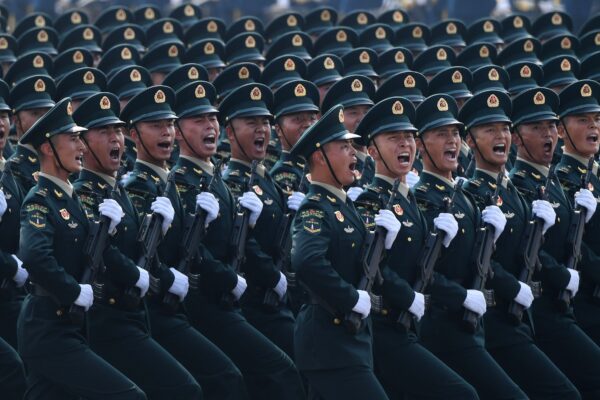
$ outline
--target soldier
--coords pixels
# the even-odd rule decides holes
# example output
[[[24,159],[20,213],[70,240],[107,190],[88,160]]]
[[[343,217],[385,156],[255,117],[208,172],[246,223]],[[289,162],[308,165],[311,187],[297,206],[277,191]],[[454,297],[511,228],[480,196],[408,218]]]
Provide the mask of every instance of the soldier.
[[[310,293],[310,301],[301,308],[296,324],[294,341],[297,365],[307,379],[316,396],[323,399],[387,399],[385,391],[373,373],[372,338],[372,328],[369,316],[371,305],[369,293],[363,290],[357,290],[357,286],[362,277],[363,271],[360,261],[366,230],[363,221],[342,188],[352,183],[357,160],[356,151],[349,140],[359,136],[348,132],[344,126],[343,106],[338,105],[333,107],[315,124],[307,130],[292,149],[292,155],[305,157],[310,166],[311,182],[309,191],[298,210],[294,222],[293,235],[292,268],[296,271],[299,280]],[[386,229],[385,248],[390,248],[401,225],[390,211],[382,210],[377,215],[376,224]],[[356,334],[348,332],[340,320],[351,313],[360,313],[361,326]]]
[[[134,244],[140,227],[138,215],[127,195],[117,180],[121,157],[124,150],[123,122],[118,117],[120,109],[117,97],[110,93],[100,92],[83,101],[72,117],[79,125],[88,129],[81,137],[87,148],[83,161],[83,169],[73,185],[92,224],[97,217],[98,199],[109,197],[116,201],[124,212],[116,233],[112,237],[115,243],[125,243],[130,250],[113,264],[106,263],[106,271],[98,276],[94,287],[97,292],[95,304],[90,310],[89,327],[89,341],[92,349],[139,385],[149,398],[168,398],[177,397],[193,399],[201,398],[201,387],[184,367],[155,341],[151,338],[143,300],[136,308],[126,303],[126,289],[136,287],[143,298],[149,287],[149,276],[147,271],[137,266],[133,258],[139,250]]]
[[[389,252],[387,265],[382,272],[384,283],[379,289],[384,305],[381,310],[373,310],[373,344],[375,371],[390,398],[397,399],[406,397],[415,398],[440,399],[444,398],[477,399],[477,394],[474,388],[421,345],[415,331],[400,327],[397,321],[400,312],[410,312],[418,321],[426,311],[424,295],[413,290],[410,285],[419,278],[420,270],[417,263],[423,250],[427,233],[427,225],[406,182],[406,176],[411,170],[416,151],[414,136],[416,129],[412,123],[415,116],[415,108],[409,100],[401,97],[391,97],[380,102],[371,109],[359,125],[356,132],[361,135],[360,142],[368,147],[369,154],[375,159],[376,173],[372,182],[356,200],[355,204],[369,230],[375,227],[374,218],[378,211],[385,208],[389,201],[394,179],[401,181],[393,209],[395,216],[403,225],[400,233]],[[436,228],[448,233],[444,244],[449,245],[459,226],[451,213],[441,213],[433,222]]]
[[[452,174],[457,168],[461,141],[460,130],[464,126],[457,120],[458,108],[452,96],[439,94],[428,97],[417,109],[416,126],[419,131],[417,147],[422,156],[423,168],[419,181],[414,187],[415,197],[428,223],[432,224],[433,219],[446,207],[446,199],[455,197],[451,210],[458,222],[458,236],[442,254],[436,265],[436,276],[430,288],[431,298],[431,307],[421,321],[421,338],[425,346],[474,387],[481,398],[492,399],[508,398],[523,399],[528,398],[494,360],[484,347],[484,328],[479,323],[473,333],[464,328],[462,318],[466,310],[481,316],[486,313],[487,306],[484,292],[470,288],[476,269],[472,256],[475,243],[475,233],[482,221],[491,224],[494,230],[494,241],[500,236],[507,220],[496,205],[488,206],[481,214],[470,195],[456,191],[461,182],[455,183],[452,179]]]
[[[570,85],[560,93],[560,104],[559,113],[561,121],[558,127],[558,133],[563,139],[565,148],[560,162],[556,168],[558,177],[568,198],[573,199],[575,194],[581,187],[582,180],[587,173],[588,161],[598,152],[600,131],[599,126],[600,107],[598,100],[600,93],[600,87],[597,82],[589,80],[582,80]],[[587,254],[585,260],[581,262],[580,269],[582,278],[580,288],[575,298],[574,311],[578,324],[595,343],[600,345],[600,320],[598,316],[598,304],[597,300],[599,296],[598,286],[600,279],[598,264],[600,252],[598,230],[600,218],[597,214],[585,225],[585,232],[582,247]],[[600,188],[600,182],[597,175],[597,164],[594,162],[588,188],[597,199]]]
[[[491,90],[479,93],[467,102],[458,116],[466,127],[465,140],[474,153],[476,168],[472,177],[463,187],[472,195],[481,210],[488,205],[494,193],[498,191],[497,205],[506,216],[507,225],[497,242],[491,262],[493,274],[487,285],[494,293],[495,306],[489,308],[484,316],[486,348],[494,358],[530,398],[548,398],[550,393],[561,399],[579,399],[580,395],[572,383],[533,342],[534,334],[530,311],[525,311],[525,319],[515,322],[509,310],[514,301],[524,310],[529,309],[535,298],[528,283],[517,280],[524,268],[524,246],[520,244],[527,241],[526,231],[532,218],[541,218],[544,222],[543,233],[554,224],[556,216],[550,203],[544,200],[534,200],[531,205],[527,204],[510,180],[503,175],[510,147],[510,126],[511,100],[505,92]],[[497,175],[502,172],[502,179],[497,187]]]
[[[218,111],[213,105],[217,93],[212,85],[206,82],[194,82],[177,91],[176,111],[179,117],[176,134],[180,143],[181,155],[175,167],[175,181],[180,192],[187,219],[195,211],[197,202],[204,197],[218,198],[220,217],[213,222],[198,247],[200,259],[190,267],[190,292],[186,298],[186,309],[194,326],[227,354],[241,370],[251,398],[302,398],[303,394],[297,370],[289,358],[244,318],[239,305],[234,303],[230,305],[223,301],[223,296],[231,294],[238,302],[247,288],[246,280],[231,267],[230,239],[233,233],[236,205],[233,195],[217,173],[210,161],[216,150],[216,140],[219,130]],[[246,257],[253,262],[261,262],[259,245],[251,237],[246,247]],[[266,257],[267,264],[272,261]]]
[[[87,311],[93,303],[93,292],[90,284],[78,284],[85,265],[83,247],[89,228],[88,220],[68,179],[69,174],[81,171],[81,161],[85,147],[79,138],[79,132],[86,130],[73,122],[70,99],[66,98],[61,101],[33,125],[21,139],[24,144],[30,144],[36,148],[40,157],[40,175],[38,183],[27,195],[22,206],[20,254],[34,284],[33,293],[26,297],[18,322],[18,334],[19,352],[27,366],[27,399],[76,399],[82,397],[93,399],[146,399],[144,393],[132,382],[90,349],[83,333],[83,327],[70,318],[68,311],[75,305]],[[103,201],[99,212],[110,219],[110,228],[114,228],[120,221],[119,207]],[[115,249],[108,247],[103,255],[108,264],[115,258]]]
[[[571,202],[565,195],[554,175],[548,179],[550,165],[558,136],[557,127],[558,95],[549,89],[537,87],[523,92],[513,100],[512,120],[514,125],[514,131],[512,139],[518,147],[518,157],[510,174],[510,178],[526,200],[530,202],[536,198],[538,187],[545,184],[548,200],[552,205],[557,216],[555,225],[546,232],[544,244],[540,253],[542,294],[532,305],[533,322],[536,333],[536,344],[573,383],[581,394],[582,398],[597,398],[600,393],[600,349],[581,329],[576,323],[571,306],[559,302],[559,293],[564,290],[573,296],[577,293],[579,286],[579,272],[566,267],[568,255],[567,237],[573,216]],[[580,189],[574,199],[575,203],[589,211],[587,215],[591,218],[595,210],[596,201],[592,193],[587,189]],[[588,261],[585,252],[582,264]]]

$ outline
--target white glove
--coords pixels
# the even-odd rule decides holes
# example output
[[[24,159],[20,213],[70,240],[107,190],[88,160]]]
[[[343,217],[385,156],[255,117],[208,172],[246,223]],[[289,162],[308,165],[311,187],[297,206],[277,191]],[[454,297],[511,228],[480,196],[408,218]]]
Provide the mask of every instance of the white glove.
[[[530,286],[522,282],[519,282],[520,286],[520,289],[517,295],[514,299],[514,301],[526,308],[530,307],[534,299],[534,297],[531,289]]]
[[[371,299],[368,292],[361,290],[357,290],[359,297],[358,301],[351,310],[362,315],[362,320],[368,317],[370,313],[371,307]]]
[[[82,307],[87,311],[92,306],[94,299],[93,291],[91,285],[87,284],[80,284],[80,293],[74,303],[75,304]]]
[[[250,211],[249,222],[250,226],[254,227],[261,214],[263,206],[262,202],[254,192],[247,191],[239,199],[240,205]]]
[[[301,203],[305,197],[305,193],[295,191],[288,198],[287,203],[287,207],[291,210],[297,211],[299,208]]]
[[[573,269],[567,268],[569,269],[567,269],[571,276],[569,281],[566,287],[566,289],[570,291],[572,295],[572,297],[575,297],[579,287],[580,277],[579,272]]]
[[[174,280],[172,285],[167,291],[178,296],[180,299],[180,301],[183,301],[188,292],[189,286],[188,277],[177,270],[173,268],[169,268],[171,272],[172,272],[174,276]]]
[[[120,183],[120,184],[124,186],[127,181],[129,176],[131,173],[130,171],[125,173],[121,176]]]
[[[114,234],[117,226],[120,223],[123,216],[123,211],[118,202],[113,199],[105,199],[100,204],[98,208],[101,215],[110,218],[109,233]]]
[[[245,278],[239,275],[237,277],[238,279],[236,285],[232,290],[231,292],[238,301],[242,296],[246,290],[247,286],[247,284]]]
[[[585,208],[587,210],[585,222],[589,222],[596,210],[597,202],[595,198],[591,192],[587,189],[581,189],[575,193],[575,203],[581,207]]]
[[[387,232],[385,239],[385,248],[389,250],[391,248],[396,237],[401,228],[401,224],[400,223],[391,211],[384,209],[379,211],[374,220],[376,225],[385,228]]]
[[[409,171],[406,176],[406,184],[411,188],[418,182],[420,178],[419,177],[415,172],[411,171]]]
[[[15,275],[14,274],[13,279],[18,287],[22,287],[25,283],[28,277],[28,271],[22,267],[22,261],[14,254],[12,254],[13,259],[16,261],[17,265],[17,271]]]
[[[507,220],[503,213],[498,206],[492,205],[485,208],[482,213],[482,218],[484,222],[489,224],[494,227],[494,243],[502,233],[505,227]]]
[[[144,297],[147,292],[149,288],[149,273],[145,269],[138,267],[137,268],[139,272],[139,277],[136,283],[135,282],[135,286],[139,288],[141,293],[141,297]]]
[[[363,188],[359,187],[350,187],[347,191],[347,196],[354,202],[359,196],[363,191]]]
[[[277,294],[279,296],[280,300],[283,300],[287,290],[287,284],[288,286],[287,280],[285,276],[281,271],[280,274],[280,278],[277,284],[276,285],[273,289]]]
[[[424,295],[418,292],[415,292],[415,296],[413,301],[411,305],[408,310],[410,312],[419,320],[421,319],[425,312],[425,300]]]
[[[446,234],[442,244],[447,248],[455,237],[458,231],[458,224],[455,218],[452,214],[448,213],[441,213],[433,220],[435,228],[442,231]]]
[[[170,200],[166,197],[158,196],[151,205],[151,210],[156,213],[163,217],[162,230],[163,236],[166,234],[174,218],[175,212]]]
[[[542,200],[534,200],[532,203],[532,212],[535,217],[541,218],[544,222],[543,231],[543,235],[551,227],[555,224],[556,218],[556,214],[552,206],[548,201]]]
[[[202,208],[207,214],[205,224],[207,226],[213,221],[217,218],[220,209],[218,201],[212,193],[206,192],[201,192],[196,197],[196,206]]]
[[[481,316],[485,313],[487,308],[486,301],[484,295],[481,291],[468,289],[466,297],[462,305],[469,310]]]
[[[7,203],[4,192],[0,188],[0,218],[3,216],[7,209]]]

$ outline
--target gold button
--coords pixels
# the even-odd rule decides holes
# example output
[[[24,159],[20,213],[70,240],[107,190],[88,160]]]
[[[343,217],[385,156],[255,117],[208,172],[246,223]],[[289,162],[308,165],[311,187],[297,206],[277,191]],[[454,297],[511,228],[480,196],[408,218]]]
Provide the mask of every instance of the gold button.
[[[334,318],[333,322],[335,325],[339,325],[341,324],[341,320],[338,318]]]
[[[75,238],[74,241],[77,242],[78,240],[78,238]]]
[[[127,231],[127,226],[125,226],[124,229],[124,231]]]
[[[465,233],[465,229],[463,228],[462,227],[461,231],[464,235]]]
[[[117,301],[113,298],[111,298],[110,297],[109,302],[110,305],[114,305],[116,302]]]
[[[381,314],[385,316],[386,315],[388,315],[388,310],[386,309],[382,309],[381,312]]]
[[[557,223],[560,223],[560,217],[557,217]]]
[[[410,238],[409,236],[407,239],[408,242],[411,242],[412,240],[411,236]]]
[[[353,241],[352,246],[353,249],[355,247],[355,243]]]
[[[60,317],[63,315],[63,311],[60,309],[59,308],[56,312],[56,314],[59,318]]]
[[[513,233],[513,228],[510,228],[510,233]]]

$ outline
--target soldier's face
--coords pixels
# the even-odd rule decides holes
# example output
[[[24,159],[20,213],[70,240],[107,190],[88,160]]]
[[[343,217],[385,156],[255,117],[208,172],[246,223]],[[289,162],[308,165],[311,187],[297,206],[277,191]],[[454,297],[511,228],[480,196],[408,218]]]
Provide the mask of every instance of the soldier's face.
[[[169,159],[172,151],[175,137],[175,131],[174,120],[171,119],[167,120],[145,121],[137,123],[137,133],[134,128],[130,130],[130,134],[136,143],[136,147],[138,150],[138,157],[143,160],[153,163],[158,163],[159,165]]]
[[[502,166],[507,162],[511,143],[511,134],[509,124],[505,123],[491,123],[477,126],[470,128],[471,135],[467,134],[466,139],[467,143],[475,154],[477,166],[484,169],[493,171]],[[494,168],[490,168],[492,165]]]
[[[85,146],[77,132],[72,134],[58,134],[51,138],[52,141],[57,154],[63,167],[71,173],[75,173],[81,171],[83,164],[83,155],[85,150]],[[55,167],[62,173],[58,160],[55,160]]]
[[[360,105],[344,108],[344,126],[350,133],[354,133],[358,125],[362,120],[368,111],[371,107],[367,105]]]
[[[122,155],[124,151],[124,135],[121,127],[114,124],[91,129],[84,133],[86,142],[88,148],[84,155],[84,163],[87,168],[109,175],[112,175],[118,171]],[[92,156],[91,152],[95,153]],[[98,160],[93,156],[95,155]]]
[[[423,132],[420,140],[417,141],[417,148],[422,156],[425,169],[442,175],[456,171],[458,164],[458,157],[461,144],[461,140],[458,127],[454,125],[448,125],[433,129]]]
[[[210,68],[208,69],[209,81],[212,82],[213,82],[216,77],[220,74],[223,69],[224,68]]]
[[[162,72],[153,72],[151,73],[151,77],[153,84],[154,85],[158,85],[162,84],[163,81],[166,76],[166,74]]]
[[[278,119],[278,122],[275,126],[276,133],[285,149],[289,150],[298,140],[304,131],[318,120],[317,113],[315,112],[301,112],[283,116]]]
[[[18,129],[20,135],[21,134],[25,133],[31,126],[49,110],[49,108],[35,108],[33,109],[28,109],[20,111],[13,117]]]
[[[265,158],[270,137],[271,126],[268,117],[257,117],[237,118],[233,119],[226,129],[227,135],[231,145],[231,149],[232,157],[240,159],[249,162],[256,160],[261,160]]]
[[[555,121],[537,121],[530,123],[522,124],[516,127],[520,135],[514,134],[512,138],[515,143],[518,147],[518,155],[528,161],[547,166],[551,163],[558,138],[557,125]]]
[[[0,111],[0,151],[1,153],[4,149],[8,136],[10,127],[10,123],[9,114],[7,111]]]
[[[337,179],[343,186],[347,186],[353,183],[355,179],[355,175],[354,171],[357,164],[356,151],[352,145],[351,140],[340,140],[328,143],[323,146],[325,152],[329,160],[334,173]],[[323,161],[321,165],[324,168],[328,169],[327,164]],[[337,185],[334,179],[330,184]]]
[[[377,172],[393,177],[403,177],[411,170],[416,151],[416,143],[412,132],[399,131],[399,132],[382,133],[376,136],[368,149],[369,154],[372,156],[376,163]]]
[[[321,106],[322,103],[325,96],[331,87],[335,82],[330,82],[332,83],[329,83],[319,86],[318,87],[320,98],[320,102],[319,106]]]
[[[563,139],[566,150],[571,153],[578,154],[584,157],[588,158],[598,152],[600,147],[600,113],[585,113],[565,117],[562,122],[558,127],[558,134]]]
[[[176,136],[183,153],[191,150],[191,155],[206,160],[216,153],[217,145],[217,141],[219,133],[219,124],[216,114],[204,114],[178,120],[178,124],[180,129],[176,129]]]

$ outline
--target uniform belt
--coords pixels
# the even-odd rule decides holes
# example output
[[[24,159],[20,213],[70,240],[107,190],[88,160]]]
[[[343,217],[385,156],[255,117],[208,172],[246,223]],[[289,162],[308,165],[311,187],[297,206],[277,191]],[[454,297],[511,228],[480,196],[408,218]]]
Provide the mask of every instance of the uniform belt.
[[[377,314],[384,315],[390,315],[397,316],[400,310],[394,310],[385,299],[381,295],[377,295],[370,293],[371,303],[371,312]],[[431,295],[424,295],[425,308],[426,312],[429,308],[431,303]]]

